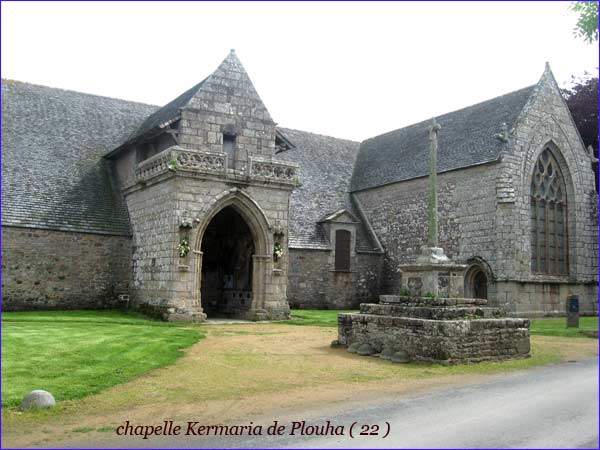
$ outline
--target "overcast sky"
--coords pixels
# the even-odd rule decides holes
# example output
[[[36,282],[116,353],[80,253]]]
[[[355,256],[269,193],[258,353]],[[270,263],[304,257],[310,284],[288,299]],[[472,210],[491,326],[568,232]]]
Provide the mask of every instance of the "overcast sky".
[[[283,126],[339,137],[360,140],[506,93],[537,82],[548,60],[561,87],[573,75],[598,68],[598,48],[572,36],[576,15],[568,10],[568,2],[499,2],[495,3],[451,2],[348,3],[236,2],[195,3],[155,2],[66,3],[1,2],[1,77],[158,105],[165,104],[210,74],[234,47],[274,120]]]

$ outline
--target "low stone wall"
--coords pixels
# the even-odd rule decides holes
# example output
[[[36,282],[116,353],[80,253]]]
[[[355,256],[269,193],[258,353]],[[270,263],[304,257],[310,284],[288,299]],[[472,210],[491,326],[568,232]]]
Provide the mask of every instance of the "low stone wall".
[[[381,296],[381,304],[361,304],[359,314],[339,314],[338,319],[338,344],[345,346],[368,344],[369,348],[375,353],[405,352],[411,360],[418,362],[436,362],[446,364],[466,363],[524,358],[530,356],[530,320],[517,318],[502,318],[503,314],[502,309],[487,307],[484,299],[440,299],[392,296]]]
[[[407,352],[411,359],[418,362],[434,362],[450,364],[502,360],[528,357],[530,353],[529,332],[529,319],[523,319],[432,320],[404,317],[382,316],[366,314],[340,314],[338,319],[339,343],[343,345],[349,345],[355,342],[362,343],[369,343],[377,353],[382,352],[386,346]]]
[[[118,294],[128,294],[131,271],[131,241],[130,237],[45,230],[15,227],[2,227],[2,307],[4,311],[60,309],[91,309],[119,306]]]

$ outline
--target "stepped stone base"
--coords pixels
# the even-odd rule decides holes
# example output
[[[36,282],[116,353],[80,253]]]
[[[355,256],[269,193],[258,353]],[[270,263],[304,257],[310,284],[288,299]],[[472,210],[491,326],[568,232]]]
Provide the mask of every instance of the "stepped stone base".
[[[361,304],[360,314],[339,314],[338,319],[338,343],[345,346],[369,344],[375,353],[388,354],[392,351],[405,351],[413,362],[435,362],[445,364],[455,364],[525,358],[530,356],[529,319],[505,318],[502,310],[485,306],[488,301],[481,299],[468,299],[460,298],[438,299],[418,297],[382,296],[379,304]]]

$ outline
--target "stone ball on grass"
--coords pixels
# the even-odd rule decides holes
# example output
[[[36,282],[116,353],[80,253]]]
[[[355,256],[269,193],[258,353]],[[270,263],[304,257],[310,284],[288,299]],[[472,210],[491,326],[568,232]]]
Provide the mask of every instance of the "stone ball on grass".
[[[52,394],[44,390],[34,390],[27,394],[24,398],[20,406],[21,410],[37,409],[52,408],[56,406],[56,402]]]

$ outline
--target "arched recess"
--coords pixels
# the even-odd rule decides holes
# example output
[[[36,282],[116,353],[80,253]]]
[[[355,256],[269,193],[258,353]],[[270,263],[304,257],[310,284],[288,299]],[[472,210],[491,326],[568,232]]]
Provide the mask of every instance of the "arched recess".
[[[476,298],[489,299],[490,288],[494,280],[493,274],[488,264],[481,258],[475,257],[466,261],[469,265],[465,273],[464,282],[464,290],[466,298]]]
[[[558,146],[552,139],[539,148],[528,165],[528,179],[524,191],[528,194],[530,211],[530,269],[532,274],[547,275],[559,275],[568,276],[573,265],[569,262],[575,260],[576,212],[576,203],[573,179],[566,160]]]
[[[254,250],[252,257],[252,302],[246,318],[252,318],[255,311],[263,308],[265,287],[269,270],[272,270],[272,250],[273,244],[269,231],[271,227],[268,220],[259,205],[245,193],[237,189],[233,189],[219,196],[205,215],[196,232],[196,237],[193,245],[195,258],[193,281],[193,292],[198,305],[202,307],[201,289],[202,283],[202,262],[203,258],[202,243],[207,229],[218,214],[230,207],[243,220],[252,237]]]

